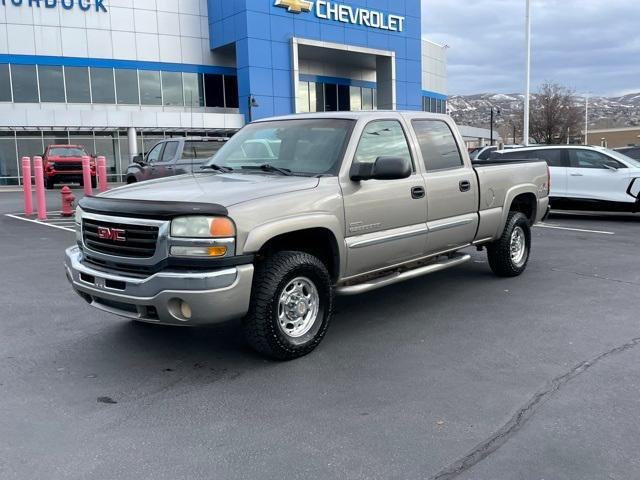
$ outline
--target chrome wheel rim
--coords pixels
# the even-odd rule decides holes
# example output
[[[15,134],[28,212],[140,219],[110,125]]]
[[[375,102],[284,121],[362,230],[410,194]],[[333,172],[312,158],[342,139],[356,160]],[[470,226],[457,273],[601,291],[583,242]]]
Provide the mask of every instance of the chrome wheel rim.
[[[320,299],[317,288],[312,281],[304,277],[298,277],[289,282],[283,289],[278,302],[278,325],[281,331],[287,336],[293,338],[299,338],[307,334],[312,328],[317,320],[320,307]]]
[[[511,236],[510,247],[510,253],[513,264],[519,267],[525,262],[527,249],[526,244],[526,236],[524,230],[519,226],[514,229]]]

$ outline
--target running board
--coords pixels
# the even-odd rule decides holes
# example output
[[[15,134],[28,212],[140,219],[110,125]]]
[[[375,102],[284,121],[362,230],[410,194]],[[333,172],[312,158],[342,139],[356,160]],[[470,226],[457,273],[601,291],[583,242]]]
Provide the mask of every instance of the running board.
[[[364,283],[348,286],[338,287],[335,292],[339,295],[356,295],[372,291],[377,289],[408,280],[454,267],[468,262],[472,257],[468,254],[460,254],[446,260],[430,264],[422,267],[402,272],[397,272],[390,275],[367,281]]]

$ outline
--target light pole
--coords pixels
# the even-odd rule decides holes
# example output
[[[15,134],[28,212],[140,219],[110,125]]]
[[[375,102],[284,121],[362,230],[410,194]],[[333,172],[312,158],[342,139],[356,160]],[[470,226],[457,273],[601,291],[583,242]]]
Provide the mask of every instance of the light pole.
[[[494,144],[494,117],[496,116],[500,116],[501,114],[501,110],[499,107],[495,108],[495,115],[494,112],[494,108],[492,105],[491,109],[490,124],[490,128],[491,132],[490,137],[491,146],[495,145]]]
[[[589,93],[587,93],[585,97],[585,139],[584,144],[587,145],[589,144],[588,139],[589,123]]]
[[[531,0],[526,0],[526,73],[525,88],[524,111],[523,136],[523,142],[524,146],[529,146],[530,116],[530,80],[531,58]]]

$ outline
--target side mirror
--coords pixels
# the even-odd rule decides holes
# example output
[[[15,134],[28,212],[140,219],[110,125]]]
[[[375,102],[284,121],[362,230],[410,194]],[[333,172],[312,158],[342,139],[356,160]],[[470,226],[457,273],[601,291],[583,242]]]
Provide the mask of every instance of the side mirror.
[[[610,160],[604,162],[606,163],[604,164],[606,168],[613,171],[617,171],[619,168],[619,166],[617,162]]]
[[[412,167],[411,162],[408,158],[392,157],[387,157],[383,156],[377,158],[373,164],[358,163],[354,163],[351,170],[350,178],[354,181],[364,181],[372,179],[377,180],[395,180],[404,179],[410,177],[412,173]]]
[[[133,157],[133,163],[137,163],[141,165],[144,165],[144,159],[142,154],[139,154]]]

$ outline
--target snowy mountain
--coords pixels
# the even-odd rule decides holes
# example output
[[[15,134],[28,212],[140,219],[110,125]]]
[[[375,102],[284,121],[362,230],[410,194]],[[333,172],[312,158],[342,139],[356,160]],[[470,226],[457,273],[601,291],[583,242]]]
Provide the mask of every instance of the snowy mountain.
[[[491,107],[500,108],[502,117],[496,119],[499,125],[509,121],[510,117],[521,116],[524,102],[524,95],[518,94],[501,94],[486,93],[482,94],[450,97],[448,103],[449,112],[459,124],[488,128],[489,127]],[[589,97],[589,116],[591,128],[611,128],[640,126],[640,92],[625,95],[620,97]],[[576,96],[576,105],[585,106],[585,97]]]

